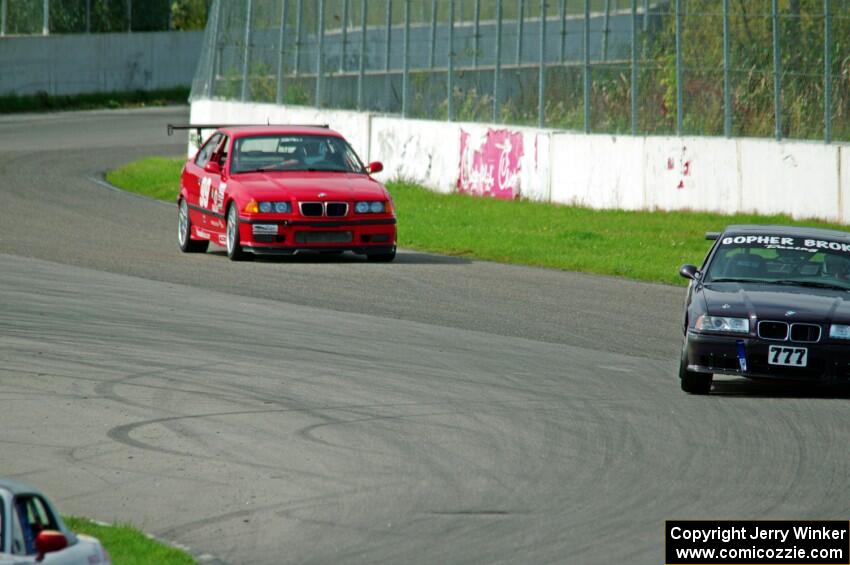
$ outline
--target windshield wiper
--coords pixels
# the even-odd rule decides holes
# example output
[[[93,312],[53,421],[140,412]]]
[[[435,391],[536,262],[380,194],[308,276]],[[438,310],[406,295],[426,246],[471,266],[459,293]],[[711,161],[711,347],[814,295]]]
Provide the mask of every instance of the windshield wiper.
[[[259,172],[265,172],[273,170],[283,170],[281,169],[277,169],[273,167],[265,168],[266,167],[262,167],[260,168],[255,169],[243,170],[233,171],[233,174],[243,174]]]
[[[796,286],[829,289],[846,291],[850,290],[847,287],[831,283],[818,281],[806,281],[784,280],[780,280],[776,281],[769,281],[769,284]]]
[[[346,169],[334,168],[323,168],[307,167],[309,168],[293,169],[287,169],[291,171],[322,172],[349,173],[354,171],[351,171]]]
[[[760,283],[764,281],[752,279],[733,278],[725,277],[727,278],[720,277],[722,278],[714,278],[710,280],[704,281],[706,284],[720,282],[718,283],[735,282],[742,283],[740,282],[755,283]]]

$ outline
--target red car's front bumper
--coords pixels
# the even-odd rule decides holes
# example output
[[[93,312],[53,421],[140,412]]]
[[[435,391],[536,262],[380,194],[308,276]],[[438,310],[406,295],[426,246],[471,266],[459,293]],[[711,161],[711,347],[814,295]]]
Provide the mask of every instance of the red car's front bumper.
[[[357,219],[345,218],[335,218],[284,220],[261,219],[254,217],[240,217],[240,242],[245,251],[257,254],[291,254],[309,250],[318,251],[352,251],[356,253],[385,253],[393,251],[396,245],[396,219],[392,217],[366,218]]]

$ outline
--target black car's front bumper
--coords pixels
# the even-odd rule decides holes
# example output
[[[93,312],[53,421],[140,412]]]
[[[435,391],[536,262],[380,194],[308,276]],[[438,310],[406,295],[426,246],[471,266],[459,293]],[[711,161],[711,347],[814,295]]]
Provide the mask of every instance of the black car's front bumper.
[[[817,343],[799,343],[788,341],[770,341],[747,335],[735,336],[704,334],[688,330],[686,350],[687,369],[692,372],[734,375],[752,378],[762,378],[819,382],[850,383],[850,343],[837,343],[823,340]],[[772,365],[768,362],[769,346],[803,347],[808,350],[807,367],[795,367]],[[743,354],[744,364],[740,363]]]

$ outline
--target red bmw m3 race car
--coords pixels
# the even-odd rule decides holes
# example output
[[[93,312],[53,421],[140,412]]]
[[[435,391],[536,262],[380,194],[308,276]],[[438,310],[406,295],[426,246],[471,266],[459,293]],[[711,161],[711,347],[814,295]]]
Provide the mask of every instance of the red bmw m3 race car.
[[[183,252],[205,252],[210,241],[225,247],[230,260],[241,260],[252,254],[293,254],[309,251],[328,253],[355,252],[373,261],[392,262],[396,253],[396,219],[391,198],[386,188],[369,176],[383,169],[378,161],[365,166],[346,140],[338,133],[323,126],[169,126],[169,133],[175,129],[216,129],[183,168],[178,199],[178,243]]]

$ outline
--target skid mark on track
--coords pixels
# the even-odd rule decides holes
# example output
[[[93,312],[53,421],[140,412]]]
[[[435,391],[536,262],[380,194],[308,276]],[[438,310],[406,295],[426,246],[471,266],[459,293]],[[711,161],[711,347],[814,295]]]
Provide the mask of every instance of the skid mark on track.
[[[316,431],[326,427],[342,425],[355,424],[367,422],[400,420],[441,416],[468,415],[469,410],[454,410],[447,412],[429,412],[416,414],[396,415],[377,415],[345,420],[335,419],[325,422],[314,424],[300,429],[296,431],[296,435],[310,442],[318,444],[323,446],[360,452],[364,452],[362,446],[336,444],[315,436]]]
[[[185,370],[197,370],[217,366],[217,363],[203,363],[192,365],[168,365],[157,367],[156,369],[135,373],[126,374],[117,379],[101,381],[95,387],[95,393],[99,394],[117,403],[129,406],[133,406],[145,409],[149,409],[150,405],[134,401],[118,394],[115,390],[116,386],[127,384],[134,380],[149,377],[155,377]],[[157,388],[152,385],[143,385],[149,388]]]
[[[296,513],[301,510],[312,508],[334,501],[346,496],[361,495],[406,485],[406,481],[390,481],[368,487],[358,486],[326,493],[280,501],[244,509],[226,512],[205,518],[190,521],[159,531],[157,535],[170,538],[177,538],[207,526],[223,523],[234,519],[250,517],[263,512],[271,512],[277,516],[290,518],[294,520],[309,522],[310,520],[299,517]]]

